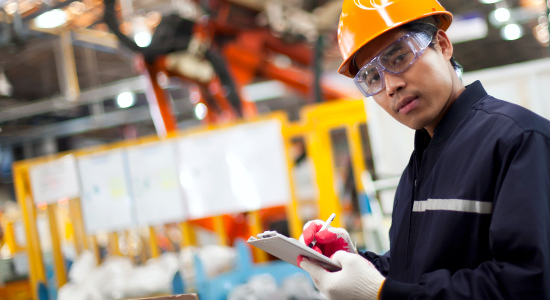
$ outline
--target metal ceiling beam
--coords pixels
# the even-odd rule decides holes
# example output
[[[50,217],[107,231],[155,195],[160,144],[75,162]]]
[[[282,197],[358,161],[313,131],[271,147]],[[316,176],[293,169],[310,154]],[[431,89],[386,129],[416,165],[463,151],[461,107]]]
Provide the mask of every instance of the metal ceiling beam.
[[[93,115],[66,121],[54,123],[47,125],[42,125],[27,129],[9,132],[10,136],[0,135],[0,144],[4,145],[11,144],[9,145],[24,143],[31,140],[42,139],[46,136],[49,137],[59,137],[70,136],[101,129],[110,128],[122,125],[143,122],[151,120],[151,115],[148,106],[141,106],[143,107],[130,108],[112,112],[106,113],[98,117]],[[194,114],[189,110],[185,111],[185,107],[184,100],[180,100],[174,102],[180,112],[175,114],[188,114],[191,119]],[[200,124],[199,120],[190,119],[179,125],[180,129],[192,126],[196,126]]]
[[[84,117],[66,121],[54,123],[47,125],[36,126],[32,128],[23,130],[12,131],[8,137],[0,136],[0,144],[15,144],[25,142],[30,140],[39,139],[45,136],[53,136],[58,137],[74,135],[94,130],[113,127],[123,123],[137,123],[151,119],[148,108],[139,107],[137,108],[129,109],[113,112],[103,115],[101,122],[97,122],[97,118],[93,116]]]
[[[114,34],[107,32],[100,31],[87,28],[82,28],[73,32],[74,40],[98,45],[109,48],[116,49],[118,48],[119,41]]]
[[[67,101],[64,96],[58,96],[43,100],[38,100],[29,104],[7,107],[0,111],[0,122],[4,122],[60,110],[93,103],[116,97],[120,93],[126,91],[132,91],[138,93],[145,91],[146,83],[144,77],[138,76],[103,85],[99,87],[92,88],[82,91],[78,101],[72,102]]]

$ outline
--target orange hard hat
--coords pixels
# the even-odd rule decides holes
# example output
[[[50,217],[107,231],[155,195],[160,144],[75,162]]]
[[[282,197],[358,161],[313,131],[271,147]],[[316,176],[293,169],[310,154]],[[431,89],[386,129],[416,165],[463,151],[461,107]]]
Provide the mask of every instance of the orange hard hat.
[[[354,77],[350,72],[350,63],[353,57],[359,49],[372,40],[386,32],[407,23],[432,16],[434,17],[435,25],[445,31],[450,25],[452,21],[452,14],[444,9],[437,0],[344,0],[338,28],[338,40],[340,51],[344,60],[338,71],[339,73],[349,77]]]

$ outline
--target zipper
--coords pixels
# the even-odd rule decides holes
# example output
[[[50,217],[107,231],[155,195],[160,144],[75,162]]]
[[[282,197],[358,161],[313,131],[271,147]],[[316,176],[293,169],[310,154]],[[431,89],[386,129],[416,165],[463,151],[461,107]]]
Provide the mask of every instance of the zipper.
[[[409,219],[408,234],[407,238],[406,255],[406,263],[405,270],[408,270],[410,266],[409,247],[410,249],[410,237],[412,224],[413,210],[414,202],[416,198],[417,188],[418,184],[419,172],[418,157],[418,153],[415,149],[414,152],[414,180],[412,192],[412,198],[410,210],[409,215]]]

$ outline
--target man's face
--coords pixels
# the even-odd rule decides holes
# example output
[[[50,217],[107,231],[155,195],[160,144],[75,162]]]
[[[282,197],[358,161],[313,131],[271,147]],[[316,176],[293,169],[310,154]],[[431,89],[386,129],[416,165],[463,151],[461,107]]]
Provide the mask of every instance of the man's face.
[[[430,47],[404,72],[400,74],[393,74],[384,71],[384,78],[385,88],[373,97],[376,102],[397,121],[415,130],[425,128],[432,134],[435,127],[457,96],[453,87],[455,78],[454,71],[449,61],[452,56],[452,45],[443,31],[439,31],[434,38],[436,45],[435,49]],[[406,34],[406,31],[397,28],[378,37],[359,50],[355,59],[359,69],[369,62],[383,50],[395,41]]]

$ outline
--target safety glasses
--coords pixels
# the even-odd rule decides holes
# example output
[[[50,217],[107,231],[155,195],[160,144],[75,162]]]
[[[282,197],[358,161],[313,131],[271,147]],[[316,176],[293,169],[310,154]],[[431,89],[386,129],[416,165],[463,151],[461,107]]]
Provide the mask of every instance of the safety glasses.
[[[400,74],[407,70],[423,53],[430,44],[434,36],[424,32],[412,32],[405,35],[393,43],[382,51],[368,63],[359,70],[353,81],[365,97],[370,97],[380,92],[385,88],[384,71],[394,74]]]

